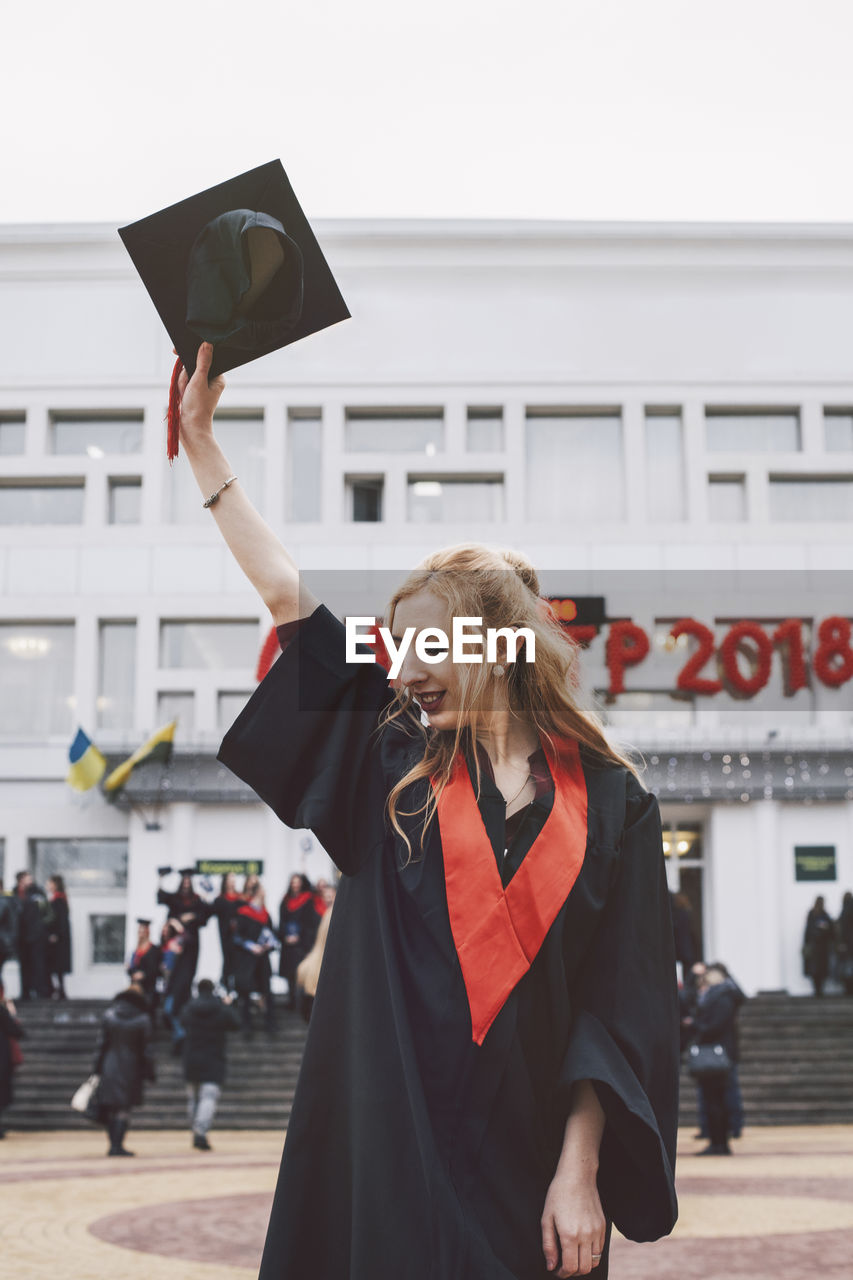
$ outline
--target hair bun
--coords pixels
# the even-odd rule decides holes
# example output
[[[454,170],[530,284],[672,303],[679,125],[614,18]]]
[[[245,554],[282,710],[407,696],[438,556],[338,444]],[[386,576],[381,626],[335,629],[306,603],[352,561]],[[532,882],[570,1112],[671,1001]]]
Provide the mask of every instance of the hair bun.
[[[514,550],[503,550],[502,555],[504,560],[514,571],[528,589],[534,594],[538,596],[540,592],[538,575],[532,563],[520,553]]]

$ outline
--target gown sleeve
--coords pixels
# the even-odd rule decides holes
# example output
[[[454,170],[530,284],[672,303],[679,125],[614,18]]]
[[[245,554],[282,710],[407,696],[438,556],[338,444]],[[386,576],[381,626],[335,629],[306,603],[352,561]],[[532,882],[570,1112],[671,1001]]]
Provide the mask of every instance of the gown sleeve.
[[[386,797],[377,720],[392,695],[384,669],[376,663],[345,663],[345,629],[323,604],[305,620],[223,739],[217,758],[253,789],[287,826],[312,829],[342,872],[354,875],[384,838],[384,814]]]
[[[678,1115],[679,1053],[680,1028],[673,934],[658,801],[628,773],[626,815],[615,876],[596,933],[583,960],[573,993],[575,1017],[560,1077],[562,1112],[566,1116],[574,1082],[591,1079],[606,1117],[599,1159],[598,1186],[604,1212],[626,1238],[648,1242],[670,1233],[678,1215],[674,1176]]]

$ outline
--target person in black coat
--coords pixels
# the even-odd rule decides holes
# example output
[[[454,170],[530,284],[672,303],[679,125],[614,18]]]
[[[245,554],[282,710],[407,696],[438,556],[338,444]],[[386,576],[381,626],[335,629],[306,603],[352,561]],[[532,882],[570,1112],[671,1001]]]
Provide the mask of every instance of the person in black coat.
[[[837,943],[837,973],[847,995],[853,995],[853,893],[846,891],[843,896],[841,913],[836,925]]]
[[[14,956],[17,943],[17,908],[14,897],[5,893],[2,876],[0,878],[0,981],[2,981],[2,973],[5,962]]]
[[[682,973],[685,984],[690,982],[693,967],[699,960],[699,949],[697,945],[691,905],[686,895],[681,893],[670,894],[671,901],[676,959],[682,966]]]
[[[303,873],[295,873],[291,878],[288,889],[280,905],[280,922],[278,935],[282,944],[279,966],[280,975],[288,982],[287,1009],[295,1009],[296,972],[301,962],[314,946],[321,913],[317,905],[317,896],[308,878]]]
[[[835,934],[834,923],[826,910],[824,896],[817,896],[814,904],[807,916],[802,948],[804,973],[812,979],[815,997],[820,997],[823,993],[823,985],[829,973],[830,960]]]
[[[5,998],[5,990],[0,979],[0,1140],[6,1136],[3,1121],[3,1113],[11,1104],[13,1100],[14,1065],[12,1044],[22,1038],[25,1033],[16,1015],[16,1010],[12,1001]]]
[[[178,890],[174,893],[166,892],[161,886],[158,890],[157,901],[168,908],[170,919],[176,921],[181,927],[181,948],[172,970],[168,985],[167,998],[170,1016],[172,1020],[173,1049],[176,1054],[180,1052],[184,1032],[180,1017],[181,1010],[190,998],[198,960],[200,940],[199,933],[210,917],[211,909],[193,888],[191,868],[185,868],[180,871],[181,878]]]
[[[97,1094],[98,1120],[106,1126],[110,1141],[108,1156],[131,1156],[124,1146],[124,1138],[129,1126],[131,1109],[142,1103],[144,1081],[154,1081],[156,1074],[151,1049],[152,1026],[146,997],[138,984],[132,983],[127,989],[119,993],[104,1014],[100,1040],[91,1072],[100,1077]]]
[[[20,1000],[26,1002],[33,998],[47,998],[51,994],[47,968],[47,956],[48,934],[46,922],[46,902],[43,892],[35,885],[29,872],[19,872],[16,877],[16,902],[18,910],[17,946],[20,968],[21,987]]]
[[[699,1044],[722,1045],[731,1063],[736,1063],[738,1056],[736,1021],[737,1010],[743,998],[737,987],[721,966],[711,965],[706,970],[703,987],[699,994],[694,1014],[695,1041]],[[699,1084],[703,1099],[710,1143],[699,1155],[732,1154],[728,1144],[729,1124],[726,1096],[729,1083],[729,1072],[700,1076]]]
[[[221,1001],[214,995],[214,984],[208,979],[202,979],[198,985],[198,996],[184,1008],[182,1019],[186,1032],[184,1043],[184,1071],[188,1101],[188,1115],[193,1137],[193,1146],[200,1150],[210,1150],[208,1134],[214,1118],[221,1090],[226,1078],[226,1039],[229,1032],[240,1027],[240,1021],[236,1011],[230,1007],[234,998],[231,994]]]
[[[247,899],[237,891],[236,877],[232,871],[222,876],[219,894],[212,904],[212,912],[217,918],[223,959],[222,984],[227,991],[236,991],[235,976],[236,951],[234,936],[236,927],[235,918],[238,910]]]
[[[64,977],[72,972],[72,951],[69,906],[62,875],[55,875],[47,880],[47,890],[49,905],[47,920],[48,937],[47,942],[47,967],[52,997],[59,999],[66,999]]]
[[[258,881],[251,900],[239,909],[235,918],[235,942],[237,950],[235,966],[235,978],[241,1009],[243,1030],[246,1037],[251,1039],[251,995],[258,992],[264,1001],[265,1022],[268,1033],[273,1030],[273,1005],[270,985],[271,973],[270,954],[279,945],[273,929],[272,920],[266,908],[263,886]]]

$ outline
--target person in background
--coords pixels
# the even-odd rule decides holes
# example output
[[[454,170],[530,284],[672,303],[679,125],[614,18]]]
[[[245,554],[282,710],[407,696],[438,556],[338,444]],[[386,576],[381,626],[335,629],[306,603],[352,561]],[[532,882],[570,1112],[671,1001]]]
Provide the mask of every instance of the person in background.
[[[279,968],[279,974],[287,980],[288,990],[286,1008],[293,1010],[296,1006],[296,970],[313,946],[319,922],[315,891],[307,877],[301,873],[295,873],[291,878],[289,886],[280,906],[280,918],[279,935],[282,945]]]
[[[821,997],[823,993],[823,985],[828,975],[835,931],[833,921],[826,910],[824,897],[819,895],[807,916],[802,949],[804,974],[812,979],[815,997]]]
[[[695,1040],[699,1044],[722,1045],[731,1063],[736,1062],[737,1050],[735,1025],[738,1003],[732,983],[727,980],[727,974],[722,966],[714,964],[707,967],[702,988],[699,993],[694,1019]],[[700,1076],[699,1086],[702,1093],[710,1143],[699,1155],[732,1155],[728,1144],[729,1126],[726,1098],[729,1072]]]
[[[219,931],[223,962],[221,983],[225,990],[231,992],[235,991],[235,972],[236,950],[234,940],[236,913],[245,900],[237,889],[236,877],[232,871],[222,875],[219,894],[212,905],[212,909],[217,919]]]
[[[208,1137],[226,1075],[226,1036],[241,1025],[236,1010],[230,1007],[235,997],[230,993],[221,1001],[214,993],[214,983],[208,979],[202,979],[198,984],[198,995],[184,1009],[182,1019],[186,1032],[184,1043],[184,1074],[187,1088],[188,1112],[194,1149],[207,1151],[211,1149]]]
[[[181,1011],[190,998],[198,960],[201,929],[207,922],[212,911],[193,887],[191,868],[184,868],[179,872],[181,879],[176,893],[167,892],[160,886],[157,897],[158,903],[168,907],[170,923],[180,931],[180,947],[173,947],[174,956],[167,991],[167,1000],[171,1022],[174,1055],[179,1055],[184,1032],[180,1017]],[[161,879],[167,872],[164,867],[161,871]]]
[[[273,929],[272,920],[265,906],[265,896],[262,884],[258,880],[252,899],[240,907],[235,918],[235,942],[237,950],[235,975],[241,1010],[243,1031],[247,1039],[252,1037],[251,1012],[251,996],[253,992],[259,993],[264,1001],[265,1024],[268,1034],[273,1030],[273,1005],[270,986],[271,973],[270,954],[279,944]]]
[[[17,935],[17,947],[20,966],[20,979],[21,983],[20,1002],[26,1002],[33,998],[47,998],[51,994],[47,970],[47,948],[46,905],[44,895],[35,884],[29,872],[21,871],[16,875]]]
[[[17,1018],[15,1006],[11,999],[6,999],[4,986],[0,978],[0,1139],[5,1138],[5,1129],[3,1119],[3,1113],[13,1102],[13,1087],[17,1056],[14,1046],[26,1034]]]
[[[671,903],[676,955],[676,960],[681,964],[684,984],[688,985],[692,969],[699,959],[699,950],[696,940],[696,930],[694,924],[692,910],[689,898],[684,893],[671,893]]]
[[[100,1077],[97,1095],[98,1119],[106,1126],[110,1141],[108,1156],[125,1157],[135,1154],[124,1147],[124,1140],[130,1121],[131,1109],[142,1103],[144,1082],[155,1080],[156,1074],[151,1049],[152,1025],[146,996],[138,983],[132,981],[128,988],[117,995],[103,1016],[100,1040],[91,1073]]]
[[[0,981],[2,981],[2,973],[5,962],[13,957],[16,949],[17,931],[17,908],[14,898],[5,892],[2,876],[0,878]]]
[[[257,887],[260,883],[260,877],[255,873],[245,875],[243,885],[240,894],[244,902],[251,901]]]
[[[853,995],[853,893],[846,891],[843,896],[841,913],[836,926],[837,947],[836,951],[837,975],[847,995]]]
[[[159,1001],[157,985],[161,970],[162,955],[160,947],[154,944],[150,935],[151,919],[137,918],[137,935],[136,946],[128,961],[126,968],[129,978],[140,987],[148,1001],[153,1023],[156,1027],[156,1012]]]
[[[69,906],[63,876],[56,874],[48,879],[46,885],[49,905],[47,919],[47,960],[48,978],[53,998],[62,1000],[67,999],[64,982],[65,976],[72,972],[72,951]]]
[[[296,973],[297,988],[301,993],[299,1005],[301,1015],[306,1023],[310,1021],[311,1011],[316,993],[336,891],[334,886],[325,881],[319,896],[322,910],[314,944],[311,950],[298,966]]]

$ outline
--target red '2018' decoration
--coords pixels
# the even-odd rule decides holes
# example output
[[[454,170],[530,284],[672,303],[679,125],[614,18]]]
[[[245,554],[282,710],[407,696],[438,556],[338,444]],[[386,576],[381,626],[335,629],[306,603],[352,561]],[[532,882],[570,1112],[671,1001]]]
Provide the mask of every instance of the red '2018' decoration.
[[[829,687],[839,687],[853,676],[853,651],[851,647],[851,620],[835,615],[822,620],[817,633],[818,643],[813,659],[814,669],[820,680]]]
[[[772,642],[760,625],[756,622],[742,621],[731,626],[719,647],[719,656],[727,688],[731,695],[738,698],[749,698],[766,686],[771,675]],[[744,675],[738,663],[738,654],[744,654],[752,669],[750,675]]]
[[[703,667],[714,655],[714,635],[710,628],[695,619],[687,618],[675,623],[669,633],[676,640],[682,635],[690,635],[698,641],[698,648],[685,664],[677,678],[677,688],[687,691],[713,695],[721,690],[723,686],[719,680],[700,677],[699,673]]]

